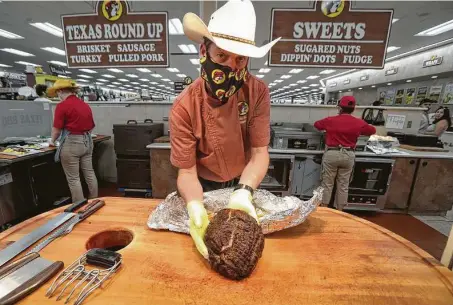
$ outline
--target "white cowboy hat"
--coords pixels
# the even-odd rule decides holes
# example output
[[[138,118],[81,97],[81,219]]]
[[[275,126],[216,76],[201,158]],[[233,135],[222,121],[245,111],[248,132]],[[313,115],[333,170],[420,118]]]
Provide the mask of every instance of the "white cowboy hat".
[[[259,47],[255,46],[256,15],[253,5],[250,0],[231,0],[212,14],[208,26],[194,13],[186,13],[183,19],[183,27],[185,35],[191,40],[200,44],[204,42],[204,37],[214,42],[220,48],[235,54],[249,57],[258,58],[263,57],[280,38],[274,40],[263,46]]]

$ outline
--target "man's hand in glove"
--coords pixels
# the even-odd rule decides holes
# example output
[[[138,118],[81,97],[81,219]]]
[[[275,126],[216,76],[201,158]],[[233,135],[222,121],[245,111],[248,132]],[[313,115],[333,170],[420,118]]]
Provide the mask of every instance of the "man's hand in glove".
[[[238,189],[233,192],[230,198],[229,204],[228,204],[227,208],[241,210],[245,212],[254,218],[255,218],[258,223],[260,223],[259,222],[255,208],[252,203],[252,196],[251,192],[245,189]]]
[[[187,207],[190,219],[189,222],[189,228],[190,234],[198,250],[203,257],[208,258],[208,251],[206,246],[204,242],[204,237],[208,224],[209,226],[209,221],[207,213],[205,208],[202,202],[198,201],[190,201],[187,205]]]

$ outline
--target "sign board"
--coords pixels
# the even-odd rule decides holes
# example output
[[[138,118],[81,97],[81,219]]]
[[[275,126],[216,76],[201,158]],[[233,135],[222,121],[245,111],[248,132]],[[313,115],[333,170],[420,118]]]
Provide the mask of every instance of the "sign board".
[[[59,75],[66,75],[67,73],[67,72],[64,67],[59,66],[57,65],[49,64],[49,67],[51,74],[56,76]]]
[[[174,89],[176,93],[180,93],[181,92],[188,86],[192,83],[192,78],[188,76],[184,78],[184,81],[175,81],[174,84]]]
[[[389,129],[403,129],[405,124],[406,116],[404,115],[400,115],[388,114],[386,120],[386,122],[385,127]]]
[[[441,56],[437,56],[435,55],[431,57],[431,59],[424,61],[423,62],[423,68],[430,67],[438,65],[441,65],[443,61],[443,57]]]
[[[101,68],[124,67],[169,67],[168,22],[168,12],[131,12],[128,1],[121,0],[102,0],[97,2],[95,13],[71,15],[65,15],[61,17],[68,68]],[[151,7],[152,2],[148,2]]]
[[[344,85],[350,84],[350,79],[346,79],[345,81],[344,79],[344,83],[343,81]]]
[[[397,74],[398,72],[398,68],[392,68],[390,69],[385,71],[385,75],[387,76]]]
[[[313,7],[306,9],[273,9],[271,17],[271,40],[282,37],[269,52],[269,66],[279,66],[290,67],[294,66],[307,67],[370,68],[383,69],[386,51],[392,22],[393,10],[352,9],[350,1],[340,0],[319,0],[314,2]]]
[[[10,80],[17,80],[23,82],[27,81],[26,80],[26,75],[21,73],[4,72],[0,72],[0,77],[2,77],[6,78]]]

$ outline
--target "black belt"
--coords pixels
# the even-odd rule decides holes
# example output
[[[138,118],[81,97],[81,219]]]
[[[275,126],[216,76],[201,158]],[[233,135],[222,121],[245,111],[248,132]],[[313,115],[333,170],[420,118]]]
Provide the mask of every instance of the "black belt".
[[[356,149],[349,147],[343,147],[339,146],[337,147],[327,147],[327,150],[336,150],[338,151],[343,149],[344,150],[353,151]]]

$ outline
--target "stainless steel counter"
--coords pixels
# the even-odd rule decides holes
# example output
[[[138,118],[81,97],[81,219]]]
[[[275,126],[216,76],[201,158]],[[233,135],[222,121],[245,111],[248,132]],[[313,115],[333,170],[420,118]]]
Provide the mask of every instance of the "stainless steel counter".
[[[400,153],[391,153],[382,155],[378,155],[374,153],[370,152],[356,152],[356,156],[365,157],[373,157],[396,158],[420,158],[443,159],[453,159],[453,152],[434,152],[412,151],[404,149],[399,149]],[[322,154],[325,152],[322,150],[316,150],[294,149],[276,149],[270,148],[268,153],[283,154],[306,155],[315,155]],[[154,143],[147,146],[148,149],[170,149],[170,143]]]

